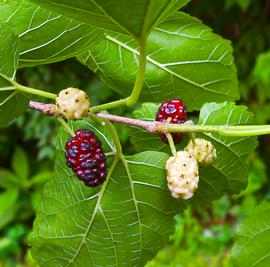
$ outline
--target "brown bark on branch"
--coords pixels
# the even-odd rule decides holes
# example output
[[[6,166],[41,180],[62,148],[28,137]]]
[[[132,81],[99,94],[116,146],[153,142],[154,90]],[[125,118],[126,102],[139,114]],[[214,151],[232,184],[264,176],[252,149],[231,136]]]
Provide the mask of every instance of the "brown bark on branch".
[[[136,119],[109,114],[99,113],[95,114],[100,118],[109,120],[109,121],[122,123],[143,128],[148,131],[154,133],[167,133],[170,131],[165,123],[163,123],[155,121],[150,122]],[[29,108],[35,110],[42,112],[44,115],[49,116],[58,116],[58,114],[56,114],[56,106],[53,104],[46,104],[33,101],[29,101]],[[91,117],[91,113],[89,113],[90,118]]]
[[[44,115],[49,116],[56,116],[56,105],[52,104],[48,104],[36,102],[34,101],[30,101],[28,107],[31,109],[39,111],[43,113]]]

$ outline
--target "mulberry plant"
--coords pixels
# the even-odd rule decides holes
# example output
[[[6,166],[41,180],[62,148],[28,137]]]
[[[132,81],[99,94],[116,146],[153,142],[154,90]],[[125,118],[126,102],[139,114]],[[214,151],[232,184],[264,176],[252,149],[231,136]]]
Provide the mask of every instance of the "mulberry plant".
[[[199,20],[181,11],[189,0],[160,1],[156,0],[134,1],[125,0],[109,1],[12,0],[0,2],[0,128],[7,127],[20,115],[29,110],[36,110],[59,121],[59,126],[57,139],[54,177],[46,184],[29,241],[33,258],[42,266],[143,266],[165,245],[174,229],[174,215],[182,213],[187,206],[194,205],[204,209],[214,200],[221,198],[225,194],[237,194],[247,186],[248,165],[247,158],[257,147],[257,135],[270,133],[270,125],[255,125],[253,115],[243,106],[234,103],[239,97],[236,71],[230,42],[217,35]],[[111,102],[90,106],[91,98],[83,88],[55,88],[50,92],[25,86],[16,81],[17,69],[58,62],[73,57],[99,76],[110,88],[121,96]],[[129,125],[129,148],[122,147],[119,137],[118,123]],[[126,106],[131,117],[117,115],[120,106]],[[187,122],[187,111],[191,113],[189,117],[194,123]]]

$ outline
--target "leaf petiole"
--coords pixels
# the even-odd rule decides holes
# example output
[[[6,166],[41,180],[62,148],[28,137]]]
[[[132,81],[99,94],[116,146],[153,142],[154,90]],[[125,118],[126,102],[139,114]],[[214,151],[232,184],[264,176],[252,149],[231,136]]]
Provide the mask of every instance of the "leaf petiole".
[[[107,110],[119,107],[119,106],[124,105],[126,104],[127,98],[123,99],[115,101],[114,101],[104,104],[92,107],[93,108],[90,108],[91,113],[95,113],[100,111]]]
[[[13,80],[2,73],[0,73],[0,77],[4,78],[6,80],[12,84],[14,86],[12,87],[5,87],[8,88],[13,88],[13,89],[14,90],[19,91],[30,94],[36,95],[47,98],[55,100],[57,96],[56,94],[47,92],[41,90],[28,87],[24,86],[20,84],[19,84]],[[10,89],[8,90],[12,90],[12,89]]]
[[[147,52],[146,41],[146,36],[144,36],[140,41],[139,65],[139,67],[134,87],[129,97],[115,101],[100,105],[91,108],[90,111],[93,113],[99,112],[99,111],[112,109],[118,107],[122,105],[133,106],[137,101],[138,100],[142,90],[144,79]],[[106,36],[106,38],[110,40],[111,36]]]
[[[31,94],[55,100],[57,96],[56,94],[47,92],[40,90],[23,86],[19,84],[16,84],[15,89],[15,90],[30,94]]]
[[[139,68],[136,80],[134,86],[133,90],[130,96],[127,98],[126,103],[129,106],[133,106],[138,100],[142,90],[144,81],[144,78],[146,63],[147,50],[146,43],[146,38],[143,38],[141,41],[140,47],[139,64]]]

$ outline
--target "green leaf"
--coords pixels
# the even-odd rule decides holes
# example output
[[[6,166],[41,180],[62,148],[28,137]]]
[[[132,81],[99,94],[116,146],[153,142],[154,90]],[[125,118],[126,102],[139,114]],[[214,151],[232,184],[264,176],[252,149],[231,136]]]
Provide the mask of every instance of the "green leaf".
[[[0,128],[8,126],[10,122],[18,116],[26,111],[28,106],[28,99],[22,94],[18,92],[12,91],[12,85],[2,78],[0,76]],[[17,69],[19,57],[20,47],[19,39],[18,39],[7,25],[3,24],[0,19],[0,44],[1,48],[0,53],[0,73],[1,73],[13,79],[15,75]],[[10,90],[7,89],[10,88]]]
[[[41,172],[32,177],[29,182],[29,186],[43,186],[45,183],[46,182],[53,176],[53,173],[48,171],[44,171],[42,172]]]
[[[20,182],[17,176],[14,175],[10,170],[6,169],[0,169],[0,187],[5,189],[10,188],[18,187],[20,186]]]
[[[189,111],[200,109],[205,102],[210,102],[214,101],[221,102],[238,98],[238,85],[235,67],[233,63],[232,49],[229,41],[223,39],[219,36],[212,33],[210,28],[204,25],[198,20],[182,12],[175,12],[166,20],[155,28],[150,34],[147,42],[148,48],[148,52],[146,70],[143,89],[140,100],[154,102],[163,102],[164,100],[178,97],[182,98]],[[124,96],[128,96],[132,90],[136,76],[138,67],[138,58],[139,52],[138,44],[128,36],[110,33],[106,35],[101,31],[98,39],[90,45],[88,53],[80,55],[79,60],[99,75],[114,90]]]
[[[8,126],[13,120],[26,111],[28,107],[29,99],[22,94],[18,92],[13,91],[12,93],[6,92],[1,92],[1,87],[0,90],[0,128],[3,128]]]
[[[253,152],[257,146],[257,137],[227,137],[216,134],[207,133],[203,134],[201,133],[196,135],[196,137],[208,140],[214,145],[217,151],[217,158],[213,165],[204,168],[200,168],[200,177],[199,190],[194,196],[193,200],[195,204],[198,204],[211,201],[220,197],[226,192],[230,194],[238,193],[247,186],[248,168],[247,158],[249,154]],[[214,103],[207,103],[202,107],[198,124],[201,125],[232,125],[249,124],[253,123],[253,114],[247,111],[246,106],[237,106],[233,103],[224,103],[220,104]]]
[[[268,87],[270,83],[270,70],[269,66],[270,62],[270,49],[268,52],[262,53],[256,58],[256,62],[255,66],[253,70],[253,75],[256,81],[259,82],[260,82]]]
[[[251,0],[226,0],[225,3],[225,9],[229,9],[230,8],[234,5],[236,4],[241,7],[242,11],[246,11],[250,5],[251,4]]]
[[[107,128],[89,118],[85,118],[84,120],[76,121],[70,121],[69,124],[72,130],[75,131],[78,129],[87,129],[95,133],[96,136],[101,140],[102,140],[102,146],[104,151],[109,152],[113,152],[115,149],[113,140],[109,131]],[[56,147],[58,150],[62,150],[64,146],[62,140],[67,140],[70,136],[70,134],[65,131],[60,131],[60,136],[58,139]]]
[[[0,21],[0,42],[1,46],[0,57],[0,73],[4,74],[10,78],[14,78],[17,69],[19,57],[20,48],[20,44],[19,40],[14,34],[9,26],[5,24]],[[3,85],[8,85],[8,84],[4,79],[0,77],[0,86],[3,87]]]
[[[95,41],[95,33],[94,29],[63,16],[40,7],[25,0],[8,1],[0,0],[0,20],[7,22],[15,33],[21,39],[20,67],[29,66],[33,66],[41,64],[45,64],[63,60],[72,57],[85,50],[94,39]]]
[[[33,209],[33,210],[37,211],[40,206],[41,198],[41,191],[33,191],[35,192],[31,193],[30,197],[31,205]]]
[[[15,206],[19,193],[20,192],[16,189],[8,189],[8,190],[0,194],[0,203],[4,203],[4,205],[0,205],[0,229],[1,229],[6,225],[13,219],[16,214],[16,204]]]
[[[115,0],[109,2],[105,0],[93,0],[85,1],[81,0],[77,1],[67,0],[31,0],[49,9],[95,27],[101,28],[104,30],[111,30],[139,38],[144,32],[149,32],[153,26],[158,23],[172,12],[177,10],[186,4],[190,0],[165,0],[161,1],[157,0],[136,0],[132,1],[126,0]]]
[[[29,172],[29,166],[27,156],[25,152],[21,147],[17,146],[12,157],[11,164],[12,168],[18,177],[23,178],[21,179],[25,180],[28,178]]]
[[[58,149],[56,160],[56,176],[46,184],[44,194],[31,237],[31,243],[33,247],[32,254],[41,266],[71,265],[82,266],[141,266],[155,255],[160,248],[168,241],[168,237],[174,231],[174,215],[184,209],[184,203],[176,200],[171,197],[166,184],[164,165],[169,156],[164,153],[148,151],[116,161],[108,160],[108,164],[112,169],[111,178],[101,186],[93,188],[84,186],[66,165],[64,157],[63,147],[67,139],[66,133],[60,131],[57,145]],[[82,127],[81,122],[75,122],[75,129]],[[107,143],[106,138],[101,138],[103,144]],[[109,151],[107,146],[105,152]]]
[[[238,266],[245,267],[266,267],[270,266],[269,248],[270,230],[269,226],[270,224],[270,204],[267,202],[263,202],[256,208],[254,213],[240,224],[238,228],[236,240],[233,249],[233,256]]]

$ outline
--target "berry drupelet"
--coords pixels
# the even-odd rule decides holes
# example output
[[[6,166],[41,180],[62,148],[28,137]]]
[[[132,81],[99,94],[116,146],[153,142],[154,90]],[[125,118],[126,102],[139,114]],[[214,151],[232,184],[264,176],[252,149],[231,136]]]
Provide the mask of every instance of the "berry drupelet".
[[[175,124],[180,124],[186,122],[187,118],[186,109],[181,99],[171,99],[173,100],[163,102],[160,106],[157,112],[155,121],[164,122]],[[183,133],[173,133],[171,134],[175,144],[179,144],[181,142],[183,135]],[[165,134],[163,134],[160,136],[163,142],[168,143],[168,141]]]
[[[104,182],[106,178],[106,158],[104,153],[102,149],[102,145],[100,141],[93,132],[84,129],[80,129],[75,132],[75,136],[68,139],[65,147],[66,151],[65,156],[67,161],[67,165],[75,172],[79,179],[83,181],[87,186],[94,187]]]

